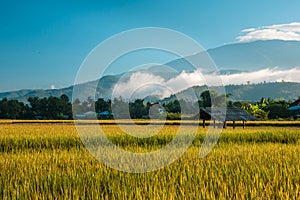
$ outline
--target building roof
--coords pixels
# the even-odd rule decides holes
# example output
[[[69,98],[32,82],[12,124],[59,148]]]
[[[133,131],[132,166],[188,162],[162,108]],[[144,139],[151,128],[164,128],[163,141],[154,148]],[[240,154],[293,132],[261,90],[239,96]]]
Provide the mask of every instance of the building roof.
[[[112,115],[114,114],[108,111],[102,111],[104,112],[100,112],[99,115]]]
[[[96,115],[96,112],[92,111],[88,111],[83,114],[85,115]]]
[[[300,110],[300,99],[297,100],[291,104],[289,108],[287,109],[291,111]]]
[[[210,108],[212,107],[207,107],[205,108],[201,108],[200,113],[200,118],[202,119],[206,119],[211,118],[215,120],[222,121],[242,121],[257,120],[257,118],[248,113],[242,109],[233,107],[227,107],[229,108],[224,107]]]

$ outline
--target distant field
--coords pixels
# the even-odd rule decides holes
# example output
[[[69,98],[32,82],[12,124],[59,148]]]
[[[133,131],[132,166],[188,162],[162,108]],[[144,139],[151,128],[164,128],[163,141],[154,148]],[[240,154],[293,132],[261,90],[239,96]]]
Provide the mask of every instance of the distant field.
[[[198,132],[191,148],[177,161],[157,171],[141,174],[124,173],[107,167],[96,160],[83,146],[72,121],[50,124],[53,120],[46,123],[10,123],[16,121],[0,121],[0,195],[5,199],[128,199],[278,199],[300,199],[300,127],[271,127],[267,126],[239,128],[234,129],[230,128],[223,130],[217,145],[207,157],[200,159],[198,156],[200,147],[206,132],[207,128],[199,127]],[[134,151],[151,151],[162,147],[171,141],[179,126],[165,126],[158,135],[145,139],[139,139],[127,135],[116,125],[103,125],[102,127],[113,142],[120,147]],[[131,125],[123,125],[129,131]],[[189,126],[185,126],[188,132]],[[136,132],[139,129],[131,129]]]
[[[129,120],[123,119],[125,120],[77,120],[77,122],[90,124],[88,123],[97,123],[105,125],[109,125],[111,124],[113,125],[117,123],[120,124],[129,124],[133,123],[138,124],[147,124],[151,123],[162,124],[173,125],[188,124],[195,124],[199,123],[200,126],[202,126],[202,120],[198,121],[198,122],[194,120],[169,120],[165,121],[161,120],[141,120],[143,119],[137,120]],[[291,126],[300,127],[300,120],[294,121],[281,121],[269,120],[267,121],[249,121],[245,122],[246,127],[247,126],[287,126],[285,127]],[[32,123],[61,124],[75,124],[75,120],[0,120],[0,124],[24,124],[22,123],[28,124]],[[237,121],[235,125],[238,126],[242,126],[242,122],[241,121]],[[232,121],[227,121],[228,126],[232,126]],[[208,125],[213,122],[208,120],[207,122],[206,120],[206,125]]]

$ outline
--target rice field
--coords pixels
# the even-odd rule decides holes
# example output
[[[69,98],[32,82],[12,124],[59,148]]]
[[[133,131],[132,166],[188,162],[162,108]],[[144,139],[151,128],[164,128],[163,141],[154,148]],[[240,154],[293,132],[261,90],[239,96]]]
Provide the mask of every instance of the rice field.
[[[238,127],[234,130],[229,127],[223,131],[215,148],[204,158],[199,158],[199,150],[207,130],[200,126],[192,145],[181,158],[169,165],[156,171],[145,173],[126,173],[108,167],[97,160],[86,150],[80,139],[73,123],[7,123],[1,122],[0,127],[0,195],[3,199],[300,199],[300,130],[297,126],[286,127],[259,126],[242,128]],[[132,126],[124,124],[120,126],[112,125],[101,125],[110,140],[121,148],[137,152],[151,151],[161,148],[172,140],[178,128],[177,126],[164,126],[160,132],[155,136],[145,139],[133,137],[124,133],[124,128],[129,131]],[[190,127],[186,125],[187,133]],[[138,131],[136,128],[131,131]]]

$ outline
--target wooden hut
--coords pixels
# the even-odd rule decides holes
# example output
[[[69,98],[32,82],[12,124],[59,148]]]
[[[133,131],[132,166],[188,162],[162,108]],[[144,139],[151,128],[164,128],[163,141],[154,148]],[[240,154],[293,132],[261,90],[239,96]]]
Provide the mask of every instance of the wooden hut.
[[[238,121],[242,121],[243,125],[243,129],[245,127],[245,123],[246,121],[257,120],[257,118],[248,113],[242,109],[233,107],[227,107],[229,108],[222,107],[210,108],[212,107],[207,107],[205,108],[201,108],[200,111],[200,119],[204,120],[203,121],[203,127],[205,127],[205,120],[213,120],[214,126],[216,126],[216,121],[219,121],[223,122],[223,127],[226,128],[226,122],[228,121],[232,121],[233,123],[233,128],[235,128],[235,122]]]

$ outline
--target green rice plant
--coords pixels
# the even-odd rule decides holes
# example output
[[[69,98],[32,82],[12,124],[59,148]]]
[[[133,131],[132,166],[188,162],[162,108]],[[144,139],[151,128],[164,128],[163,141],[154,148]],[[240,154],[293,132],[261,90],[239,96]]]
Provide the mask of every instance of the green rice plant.
[[[210,154],[203,158],[199,158],[199,148],[208,129],[199,128],[193,144],[182,157],[170,165],[156,171],[138,174],[121,172],[106,166],[94,158],[83,146],[74,126],[70,124],[0,124],[0,196],[4,199],[300,199],[300,145],[299,138],[300,132],[297,127],[286,128],[274,127],[262,127],[227,129],[223,131],[217,144]],[[113,125],[102,126],[110,140],[121,148],[133,151],[150,151],[158,149],[170,142],[176,133],[178,126],[164,126],[158,134],[149,138],[138,138],[125,134],[120,127]],[[186,137],[190,136],[187,125]],[[138,131],[134,127],[132,131]],[[100,139],[95,136],[95,140]]]

